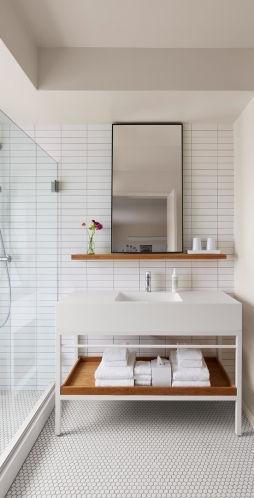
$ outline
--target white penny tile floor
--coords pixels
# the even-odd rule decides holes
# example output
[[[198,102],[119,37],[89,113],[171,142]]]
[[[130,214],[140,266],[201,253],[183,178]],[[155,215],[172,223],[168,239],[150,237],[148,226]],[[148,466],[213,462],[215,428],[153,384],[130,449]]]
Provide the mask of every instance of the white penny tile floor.
[[[48,497],[75,498],[210,498],[254,498],[254,430],[243,415],[243,437],[237,437],[234,432],[234,404],[229,402],[158,402],[68,401],[63,403],[62,434],[59,438],[54,435],[54,412],[50,417],[8,493],[5,497],[12,498]]]
[[[0,454],[2,453],[24,421],[43,393],[41,390],[0,390]]]

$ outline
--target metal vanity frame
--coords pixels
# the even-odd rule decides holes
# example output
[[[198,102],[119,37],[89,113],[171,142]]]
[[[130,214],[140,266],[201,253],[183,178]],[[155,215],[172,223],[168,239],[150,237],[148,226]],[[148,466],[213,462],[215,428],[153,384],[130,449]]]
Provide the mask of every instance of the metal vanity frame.
[[[195,337],[213,337],[216,339],[212,345],[191,343],[187,346],[191,348],[199,347],[207,350],[216,348],[218,359],[221,359],[223,349],[235,349],[235,379],[236,395],[203,395],[200,387],[200,395],[163,395],[115,394],[91,394],[87,395],[73,394],[61,394],[62,378],[62,350],[66,348],[74,348],[76,361],[78,358],[78,353],[79,349],[90,348],[103,350],[106,345],[98,344],[79,344],[79,333],[72,332],[74,336],[74,344],[64,343],[64,335],[71,335],[56,329],[56,384],[55,407],[55,435],[61,435],[61,404],[63,400],[76,400],[87,399],[91,400],[146,401],[235,401],[235,433],[240,437],[242,429],[242,330],[235,330],[219,332],[215,332],[209,331],[200,333],[195,332]],[[187,347],[183,344],[173,344],[155,345],[129,344],[128,347],[138,349],[169,349]],[[163,331],[160,335],[170,337],[193,336],[194,334],[185,331],[174,334],[170,333],[167,334]],[[235,344],[231,344],[223,345],[222,337],[235,337]],[[117,348],[122,347],[122,344],[112,344],[112,347]],[[88,335],[91,337],[92,334],[84,330],[84,335]],[[128,335],[128,329],[126,331],[120,335]],[[139,331],[138,335],[142,335]],[[144,335],[148,335],[144,331]],[[108,335],[103,332],[103,335]]]

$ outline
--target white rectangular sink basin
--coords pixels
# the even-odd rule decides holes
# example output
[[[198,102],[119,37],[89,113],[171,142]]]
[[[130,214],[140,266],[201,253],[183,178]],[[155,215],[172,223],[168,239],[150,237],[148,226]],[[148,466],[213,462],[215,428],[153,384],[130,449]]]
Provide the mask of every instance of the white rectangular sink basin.
[[[151,303],[156,302],[154,303],[167,302],[181,302],[182,300],[178,293],[166,292],[160,291],[162,292],[144,292],[140,291],[138,292],[120,292],[116,297],[115,301],[128,302],[140,302]]]
[[[193,335],[199,334],[204,335],[209,331],[213,336],[216,330],[228,335],[234,330],[241,330],[241,304],[228,295],[220,291],[189,291],[174,293],[168,291],[154,292],[120,290],[77,290],[64,298],[56,304],[56,329],[64,334],[96,335],[100,336],[107,335],[160,335],[164,334],[185,335],[187,331]]]

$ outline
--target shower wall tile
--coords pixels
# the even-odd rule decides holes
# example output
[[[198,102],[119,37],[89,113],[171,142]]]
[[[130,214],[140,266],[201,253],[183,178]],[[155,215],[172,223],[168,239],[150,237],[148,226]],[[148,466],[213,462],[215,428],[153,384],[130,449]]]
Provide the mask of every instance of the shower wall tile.
[[[185,124],[183,131],[183,147],[184,151],[183,166],[184,209],[183,242],[184,250],[190,249],[193,236],[200,236],[204,247],[207,236],[214,236],[219,249],[228,255],[227,261],[113,261],[96,261],[92,262],[71,261],[70,254],[77,252],[86,252],[87,242],[87,233],[81,226],[82,221],[89,222],[93,218],[97,218],[104,224],[104,230],[96,235],[96,251],[102,253],[109,253],[111,249],[110,235],[111,215],[111,125],[88,125],[36,126],[27,128],[27,134],[31,133],[42,148],[58,161],[59,177],[61,184],[61,191],[58,195],[58,275],[59,295],[60,299],[77,288],[96,289],[143,290],[145,283],[145,270],[152,271],[152,290],[171,290],[171,278],[173,267],[177,267],[180,290],[212,290],[221,289],[233,295],[234,289],[234,253],[233,230],[234,202],[233,129],[231,125],[199,125]],[[43,275],[43,264],[54,266],[54,259],[50,260],[50,234],[54,234],[56,229],[55,220],[51,214],[54,207],[50,194],[45,197],[47,183],[48,165],[43,161],[37,172],[41,179],[41,190],[40,201],[37,197],[37,217],[34,221],[32,210],[24,212],[25,222],[36,228],[48,230],[39,232],[42,245],[40,255],[41,267]],[[44,342],[39,342],[41,349],[37,351],[37,360],[40,368],[48,364],[43,351],[47,343],[53,348],[54,325],[46,327],[46,317],[40,326],[40,334],[48,334]],[[117,342],[117,337],[96,339],[83,335],[80,339],[84,346],[80,353],[94,355],[102,353],[96,349],[85,349],[87,342],[105,344],[110,340]],[[234,360],[232,351],[223,350],[223,360],[227,370],[233,377],[234,371]],[[73,351],[64,352],[63,365],[63,377],[67,374],[73,363]],[[53,314],[47,304],[47,292],[36,296],[48,311],[51,323]],[[146,338],[137,336],[126,340],[135,344],[146,343]],[[33,164],[28,164],[25,175],[33,180]],[[18,221],[21,217],[18,209],[13,215],[13,222],[16,229]],[[46,354],[52,369],[54,365],[54,356],[52,352]],[[42,368],[40,380],[43,387],[44,370]],[[19,134],[12,139],[19,145]],[[40,291],[44,290],[42,277]],[[50,297],[50,279],[47,289]],[[68,342],[72,343],[73,338],[68,336]],[[14,165],[17,175],[19,166]],[[163,343],[165,338],[156,340]],[[180,339],[174,338],[175,343]],[[18,183],[16,174],[16,188]],[[51,275],[49,271],[44,275]]]

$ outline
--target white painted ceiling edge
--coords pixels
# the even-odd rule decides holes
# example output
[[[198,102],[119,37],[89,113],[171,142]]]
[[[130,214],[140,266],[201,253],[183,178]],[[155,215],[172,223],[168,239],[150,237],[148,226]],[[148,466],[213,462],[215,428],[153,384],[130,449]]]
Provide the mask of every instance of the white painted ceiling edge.
[[[233,123],[254,96],[254,92],[234,91],[229,92],[217,91],[119,91],[37,91],[33,85],[4,44],[0,42],[1,75],[0,80],[0,108],[17,124],[96,124],[105,124],[115,122],[148,121],[152,122],[161,121],[175,121],[187,123],[216,123],[220,124]]]
[[[38,50],[38,90],[45,90],[128,91],[150,90],[155,91],[161,90],[168,91],[249,91],[254,90],[254,49],[176,49],[116,48],[46,48]]]
[[[202,20],[213,33],[222,30],[217,25],[222,16],[226,34],[229,25],[236,39],[240,31],[242,39],[248,31],[249,19],[246,15],[246,25],[242,26],[242,10],[245,15],[254,11],[247,0],[241,0],[241,7],[236,0],[231,0],[232,6],[227,12],[228,0],[221,0],[219,20],[212,22],[216,11],[214,6],[218,1],[209,2],[204,0],[201,6],[199,0],[192,0],[191,7],[183,0],[181,2],[157,0],[146,0],[146,8],[142,10],[143,0],[136,0],[136,4],[122,0],[105,2],[100,0],[71,1],[67,0],[49,2],[45,0],[41,2],[28,0],[0,0],[0,37],[36,88],[40,90],[131,91],[254,91],[254,34],[252,48],[223,48],[223,39],[221,48],[207,48],[206,38],[203,33],[198,43],[193,45],[189,37],[193,32],[195,24],[191,21],[197,18],[203,30]],[[151,48],[148,41],[146,47],[122,45],[117,46],[115,41],[112,47],[107,47],[106,41],[99,47],[64,47],[60,40],[64,36],[62,22],[67,23],[66,27],[69,37],[66,42],[72,43],[71,35],[86,26],[87,18],[96,17],[90,21],[96,34],[99,26],[107,34],[107,22],[112,23],[114,27],[126,23],[123,12],[134,17],[127,25],[129,40],[132,36],[132,22],[138,14],[142,20],[139,35],[142,40],[148,24],[152,29],[153,35],[160,33],[160,22],[170,14],[170,22],[175,19],[181,28],[181,8],[185,5],[185,17],[187,38],[183,48],[175,44],[158,48]],[[40,41],[36,36],[37,30],[32,29],[38,24],[37,14],[39,13],[39,25],[44,27],[42,32],[46,37],[51,24],[55,33],[60,33],[59,47],[39,48]],[[150,26],[149,21],[150,16],[149,5],[157,14],[157,24]],[[37,12],[28,22],[26,13]],[[207,14],[212,6],[210,25]],[[29,5],[30,10],[23,9]]]

